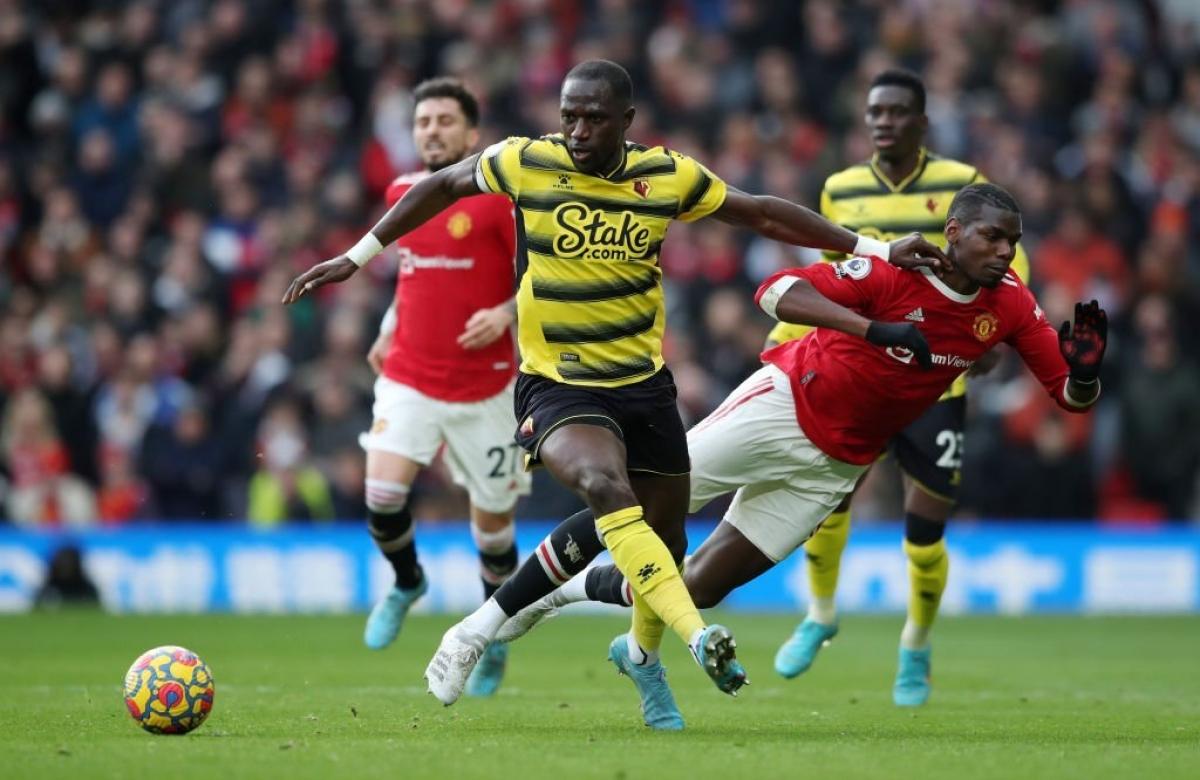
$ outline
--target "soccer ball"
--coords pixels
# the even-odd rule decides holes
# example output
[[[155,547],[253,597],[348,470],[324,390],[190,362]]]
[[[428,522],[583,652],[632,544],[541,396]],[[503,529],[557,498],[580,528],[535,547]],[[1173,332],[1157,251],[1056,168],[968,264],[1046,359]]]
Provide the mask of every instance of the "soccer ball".
[[[189,732],[201,725],[210,713],[214,697],[214,683],[208,668],[198,656],[185,648],[174,646],[161,646],[141,654],[126,673],[124,687],[125,704],[132,718],[145,730],[157,734],[181,734]]]

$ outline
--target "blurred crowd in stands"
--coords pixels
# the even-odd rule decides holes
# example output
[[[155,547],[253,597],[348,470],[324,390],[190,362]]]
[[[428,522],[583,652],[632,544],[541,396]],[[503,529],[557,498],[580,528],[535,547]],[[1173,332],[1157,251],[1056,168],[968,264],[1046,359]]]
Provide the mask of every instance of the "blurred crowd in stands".
[[[815,205],[825,175],[871,154],[861,119],[867,81],[888,65],[911,66],[928,81],[931,150],[976,164],[1021,201],[1034,286],[1052,322],[1067,319],[1074,300],[1098,298],[1109,311],[1113,329],[1101,405],[1092,416],[1063,416],[1011,355],[989,376],[973,381],[963,500],[963,516],[1195,520],[1200,466],[1200,306],[1200,4],[1190,0],[806,0],[495,0],[0,0],[0,516],[20,526],[115,524],[150,518],[277,522],[363,517],[363,459],[356,435],[368,427],[373,376],[364,357],[393,291],[394,259],[380,258],[352,280],[285,310],[278,299],[295,273],[350,246],[381,213],[384,188],[395,175],[421,166],[410,139],[411,87],[437,73],[461,76],[482,100],[484,142],[557,130],[560,77],[581,58],[606,57],[625,64],[634,76],[638,112],[630,138],[692,153],[734,186]],[[782,266],[812,263],[817,255],[706,222],[674,227],[663,253],[669,300],[668,356],[688,419],[699,419],[756,366],[768,323],[749,295],[760,279]],[[434,470],[419,485],[418,518],[464,517],[466,501]],[[574,502],[540,479],[521,516],[557,518]],[[860,516],[897,516],[892,483],[881,479],[858,502]]]

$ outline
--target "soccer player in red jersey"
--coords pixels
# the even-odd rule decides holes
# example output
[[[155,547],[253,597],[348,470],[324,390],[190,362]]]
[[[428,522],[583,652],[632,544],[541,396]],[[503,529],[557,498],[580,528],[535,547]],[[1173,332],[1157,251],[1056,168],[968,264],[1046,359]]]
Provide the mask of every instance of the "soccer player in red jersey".
[[[687,562],[683,578],[698,608],[714,607],[732,590],[762,574],[803,544],[850,491],[892,437],[927,410],[961,373],[999,343],[1011,344],[1056,403],[1068,412],[1086,412],[1099,396],[1098,374],[1106,343],[1107,317],[1095,302],[1077,305],[1074,326],[1066,323],[1057,332],[1046,320],[1033,295],[1009,269],[1021,231],[1019,207],[1008,193],[994,184],[970,184],[954,197],[945,227],[950,270],[940,277],[925,269],[908,272],[867,257],[788,270],[766,279],[755,296],[760,306],[778,320],[818,327],[811,335],[764,351],[764,365],[687,434],[692,471],[690,510],[697,511],[717,496],[737,491],[723,521]],[[560,605],[584,599],[628,603],[628,587],[614,566],[596,568],[512,617],[496,636],[503,640],[515,639]]]
[[[489,598],[518,565],[512,517],[517,499],[529,491],[529,477],[518,465],[513,398],[516,362],[512,337],[515,240],[513,208],[507,197],[481,195],[463,199],[396,242],[400,258],[395,300],[367,357],[377,373],[372,428],[360,438],[367,455],[366,499],[370,534],[395,571],[395,585],[374,607],[365,627],[364,642],[373,649],[384,648],[396,638],[408,610],[428,586],[415,550],[408,500],[412,482],[442,447],[455,480],[470,492],[471,532],[478,547],[485,598]],[[386,192],[392,205],[417,181],[464,158],[477,143],[478,104],[473,96],[456,80],[441,78],[423,82],[415,91],[413,138],[426,170],[397,178]],[[501,683],[507,648],[494,644],[486,651],[468,685],[468,694],[489,695]]]

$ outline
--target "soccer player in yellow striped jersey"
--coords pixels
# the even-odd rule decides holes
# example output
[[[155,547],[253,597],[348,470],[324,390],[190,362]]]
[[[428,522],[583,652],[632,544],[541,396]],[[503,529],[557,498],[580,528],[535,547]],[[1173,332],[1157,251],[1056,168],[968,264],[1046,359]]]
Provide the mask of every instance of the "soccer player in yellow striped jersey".
[[[924,85],[918,76],[905,70],[888,70],[875,77],[869,90],[865,118],[875,151],[872,159],[829,176],[821,196],[822,215],[845,227],[885,240],[914,230],[940,243],[950,203],[963,186],[986,180],[974,166],[935,155],[922,145],[927,124]],[[966,376],[960,376],[932,408],[888,445],[903,474],[905,501],[905,552],[909,560],[910,592],[907,620],[901,635],[898,672],[892,693],[898,706],[919,706],[929,698],[930,645],[928,637],[947,581],[949,566],[944,540],[945,524],[956,504],[964,439]],[[840,560],[850,529],[850,498],[846,499],[805,545],[811,599],[807,616],[776,654],[776,671],[788,679],[806,671],[819,649],[837,634],[835,599]],[[780,322],[768,336],[768,345],[805,336],[810,328]],[[1019,244],[1011,267],[1023,280],[1028,281],[1028,258]],[[919,324],[925,315],[918,308],[907,316]],[[841,254],[825,253],[826,259],[841,260]]]
[[[531,463],[539,463],[583,498],[589,508],[563,522],[484,606],[447,631],[425,674],[431,692],[447,705],[457,700],[475,663],[506,619],[581,571],[605,546],[631,586],[634,609],[632,631],[613,640],[608,657],[638,688],[644,720],[655,729],[679,729],[684,725],[657,658],[664,627],[669,625],[688,645],[695,659],[722,691],[734,694],[746,680],[729,630],[703,622],[676,568],[686,549],[684,522],[690,491],[686,436],[675,404],[676,390],[660,353],[665,315],[658,255],[669,222],[712,216],[776,240],[847,253],[875,255],[907,267],[944,262],[942,251],[917,234],[890,244],[857,235],[800,206],[774,197],[748,195],[728,186],[696,161],[661,147],[650,149],[625,141],[633,117],[632,84],[619,64],[598,60],[579,64],[566,76],[561,93],[561,135],[510,139],[419,181],[349,252],[317,265],[294,280],[283,297],[288,304],[323,284],[344,280],[382,248],[462,197],[493,191],[514,200],[528,262],[517,297],[519,342],[524,358],[515,389],[517,439]]]

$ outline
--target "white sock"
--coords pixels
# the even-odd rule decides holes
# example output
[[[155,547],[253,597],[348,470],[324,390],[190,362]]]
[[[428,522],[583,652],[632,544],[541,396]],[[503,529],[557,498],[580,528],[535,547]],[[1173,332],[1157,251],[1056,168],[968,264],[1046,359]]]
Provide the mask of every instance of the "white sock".
[[[924,649],[928,646],[931,627],[923,627],[916,624],[910,619],[907,619],[902,631],[900,641],[900,646],[905,649],[914,650]]]
[[[638,644],[631,632],[627,634],[627,647],[631,661],[636,665],[643,665],[655,663],[659,660],[659,651],[646,651]]]
[[[586,593],[586,571],[570,580],[548,596],[548,602],[554,607],[559,608],[569,604],[587,601],[588,597]]]
[[[812,597],[808,609],[807,617],[816,622],[825,625],[834,625],[837,621],[837,613],[834,597]]]
[[[484,604],[460,623],[461,627],[480,635],[489,641],[493,639],[501,626],[509,617],[499,606],[493,598],[487,600]]]

